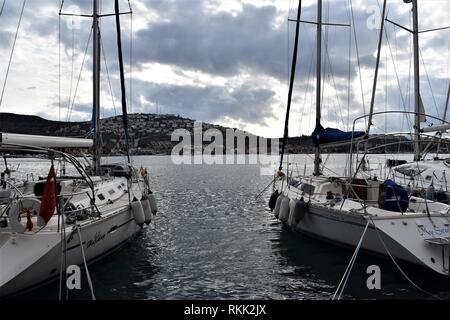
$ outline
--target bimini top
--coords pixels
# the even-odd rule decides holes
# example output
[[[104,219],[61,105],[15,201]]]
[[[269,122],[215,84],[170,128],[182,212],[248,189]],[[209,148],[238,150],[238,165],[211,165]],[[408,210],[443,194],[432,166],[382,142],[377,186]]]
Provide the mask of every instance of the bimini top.
[[[336,142],[344,141],[353,139],[361,137],[365,135],[366,133],[362,131],[357,131],[345,132],[338,129],[332,128],[328,128],[324,129],[319,123],[312,134],[312,139],[314,144],[317,145]]]
[[[93,145],[93,140],[91,139],[72,138],[60,137],[49,136],[29,135],[20,134],[4,133],[0,133],[0,146],[4,147],[11,146],[25,146],[47,148],[91,148]]]

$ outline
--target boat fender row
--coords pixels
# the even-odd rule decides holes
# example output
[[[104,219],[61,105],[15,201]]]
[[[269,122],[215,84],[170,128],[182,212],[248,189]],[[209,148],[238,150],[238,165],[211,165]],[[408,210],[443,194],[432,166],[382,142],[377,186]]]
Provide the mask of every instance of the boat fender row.
[[[37,225],[41,228],[45,226],[46,224],[45,220],[40,216],[41,201],[37,199],[31,198],[25,198],[18,201],[14,204],[11,207],[8,214],[9,218],[9,223],[12,229],[18,233],[22,234],[27,231],[32,231],[33,227],[31,220],[31,215],[37,215]],[[24,225],[21,221],[21,215],[27,214],[27,223]]]
[[[131,204],[131,205],[133,216],[137,225],[141,226],[142,228],[145,223],[145,219],[146,220],[143,206],[141,201],[140,201],[136,198],[134,198]]]
[[[305,202],[303,197],[299,200],[294,200],[281,194],[277,199],[275,207],[274,212],[275,217],[283,222],[286,222],[289,226],[294,227],[302,220],[304,219],[306,213],[308,213],[309,209],[308,203]]]

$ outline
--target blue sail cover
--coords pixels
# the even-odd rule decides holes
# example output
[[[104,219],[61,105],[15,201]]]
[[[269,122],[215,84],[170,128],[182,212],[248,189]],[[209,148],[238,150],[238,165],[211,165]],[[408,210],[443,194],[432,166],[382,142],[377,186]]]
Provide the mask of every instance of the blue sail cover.
[[[328,128],[324,129],[319,123],[312,134],[312,139],[314,144],[317,145],[342,141],[349,140],[353,138],[358,138],[364,136],[365,132],[362,131],[346,132],[339,130],[340,129]]]
[[[399,185],[393,181],[388,179],[383,182],[387,186],[385,203],[381,204],[380,207],[385,210],[396,212],[404,212],[408,209],[409,203],[409,198],[408,193],[405,188]]]

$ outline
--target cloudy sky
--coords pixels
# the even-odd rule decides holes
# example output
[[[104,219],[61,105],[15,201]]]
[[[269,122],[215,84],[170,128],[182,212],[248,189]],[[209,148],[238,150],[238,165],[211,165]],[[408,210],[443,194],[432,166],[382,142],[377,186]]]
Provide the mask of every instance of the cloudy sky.
[[[298,0],[132,0],[133,18],[122,16],[122,28],[127,86],[131,111],[148,113],[161,112],[238,128],[267,137],[282,136],[295,27],[287,18],[295,18]],[[0,111],[39,115],[49,119],[90,120],[92,95],[91,90],[92,47],[88,45],[91,22],[89,18],[62,17],[60,29],[58,13],[60,0],[27,0]],[[323,77],[323,125],[345,129],[355,118],[368,112],[374,71],[380,10],[378,0],[324,0],[323,19],[329,22],[351,24],[356,28],[324,26]],[[384,38],[375,110],[412,110],[412,67],[411,34],[391,24],[387,24]],[[427,113],[442,116],[449,82],[450,56],[450,30],[421,33],[421,91]],[[308,134],[314,129],[315,87],[315,26],[302,23],[296,82],[290,125],[290,135]],[[120,93],[114,18],[108,17],[102,19],[102,112],[105,117],[120,113]],[[0,5],[5,1],[0,17],[0,89],[3,85],[23,0],[0,0]],[[450,26],[450,0],[428,0],[419,2],[420,30]],[[407,27],[411,26],[411,5],[399,0],[389,0],[388,18]],[[400,116],[375,117],[376,131],[409,130],[408,119]],[[65,0],[62,12],[91,14],[92,0]],[[316,17],[316,0],[303,0],[302,19],[314,21]],[[113,13],[113,0],[102,0],[102,13]],[[128,0],[121,0],[121,9],[128,12]]]

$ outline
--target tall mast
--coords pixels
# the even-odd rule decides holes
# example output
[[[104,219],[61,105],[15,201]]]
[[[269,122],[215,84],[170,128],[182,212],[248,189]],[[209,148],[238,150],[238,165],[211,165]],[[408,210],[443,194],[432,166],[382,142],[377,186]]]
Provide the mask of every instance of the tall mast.
[[[100,163],[101,165],[102,146],[100,124],[100,67],[101,58],[100,47],[100,39],[99,16],[99,0],[93,0],[93,103],[94,125],[95,133],[94,142],[95,140],[94,149],[94,166],[95,174],[100,176],[101,172]]]
[[[372,93],[370,109],[369,114],[369,119],[367,127],[367,135],[369,135],[372,124],[373,115],[377,86],[378,78],[378,74],[381,56],[381,52],[383,36],[385,21],[385,16],[387,0],[384,0],[383,4],[382,13],[381,26],[379,36],[377,55],[375,71],[373,86]],[[367,142],[366,144],[366,149],[367,147]]]
[[[299,44],[298,44],[300,28],[300,22],[302,5],[302,1],[300,0],[299,1],[296,24],[295,40],[293,54],[292,67],[291,71],[289,88],[287,108],[286,112],[284,133],[281,153],[279,170],[281,171],[283,168],[283,160],[286,144],[288,139],[289,131],[289,118],[293,92],[294,86],[295,77],[297,61],[298,48]]]
[[[317,66],[316,75],[316,81],[317,79],[316,86],[316,128],[320,124],[321,120],[321,70],[322,48],[322,0],[318,0],[318,4],[317,15],[318,19],[317,24],[317,57],[316,68]],[[317,176],[321,175],[320,168],[321,159],[320,158],[320,148],[317,144],[315,151],[314,170],[314,175]]]
[[[419,58],[419,39],[418,16],[418,11],[417,0],[412,0],[413,27],[413,40],[414,62],[414,90],[415,112],[414,139],[415,139],[415,149],[414,160],[416,161],[420,160],[421,156],[420,145],[420,138],[419,134],[420,130],[420,120],[421,116],[419,114],[421,109],[420,106],[420,81]]]

